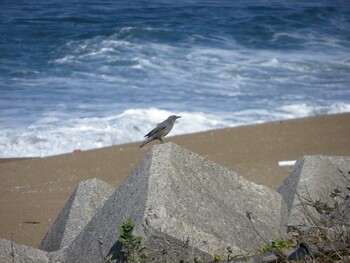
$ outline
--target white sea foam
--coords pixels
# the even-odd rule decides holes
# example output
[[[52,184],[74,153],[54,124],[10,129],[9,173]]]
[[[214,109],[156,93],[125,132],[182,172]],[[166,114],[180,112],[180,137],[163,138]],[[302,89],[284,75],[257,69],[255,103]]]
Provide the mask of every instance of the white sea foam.
[[[174,135],[185,134],[221,128],[270,121],[303,117],[321,114],[325,114],[345,112],[350,112],[350,104],[338,104],[330,106],[317,107],[304,104],[295,104],[281,107],[275,110],[259,109],[244,110],[236,112],[230,112],[214,114],[205,114],[201,112],[172,112],[155,108],[143,109],[128,109],[118,115],[103,117],[77,118],[57,117],[53,116],[44,118],[28,127],[0,130],[0,157],[27,157],[48,156],[71,152],[76,149],[85,150],[138,141],[142,140],[144,135],[149,131],[158,123],[162,121],[172,114],[182,115],[169,135]]]
[[[158,123],[162,121],[173,113],[168,111],[153,108],[149,109],[130,109],[125,111],[120,115],[97,118],[63,119],[58,121],[54,118],[46,118],[26,128],[8,129],[4,129],[0,131],[0,157],[15,157],[44,156],[55,155],[70,152],[76,149],[84,150],[142,140],[144,135]],[[179,112],[183,117],[175,127],[171,133],[172,135],[196,132],[203,130],[219,128],[225,126],[225,121],[219,117],[197,113]]]

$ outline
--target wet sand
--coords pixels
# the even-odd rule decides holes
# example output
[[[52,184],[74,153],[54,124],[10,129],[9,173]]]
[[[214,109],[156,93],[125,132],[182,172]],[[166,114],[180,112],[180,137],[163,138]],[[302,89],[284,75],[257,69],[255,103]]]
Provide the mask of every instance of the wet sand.
[[[153,142],[140,149],[140,143],[127,144],[104,148],[43,158],[21,159],[0,159],[0,177],[1,181],[0,190],[0,238],[13,239],[17,242],[32,246],[37,247],[80,181],[92,178],[97,178],[114,186],[121,184],[150,148],[158,142]],[[254,182],[276,189],[291,172],[292,167],[279,167],[277,162],[287,160],[295,160],[305,155],[319,154],[345,156],[350,156],[350,113],[342,114],[323,116],[237,127],[166,138],[166,141],[170,141],[201,155],[236,172]]]

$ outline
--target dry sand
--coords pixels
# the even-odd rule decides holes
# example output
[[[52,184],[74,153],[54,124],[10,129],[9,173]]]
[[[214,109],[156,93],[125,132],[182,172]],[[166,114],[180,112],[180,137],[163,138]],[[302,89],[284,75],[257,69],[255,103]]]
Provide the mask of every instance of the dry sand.
[[[146,153],[157,142],[153,142],[140,149],[138,143],[128,144],[44,158],[24,159],[0,159],[0,177],[1,181],[0,192],[0,238],[13,239],[17,242],[32,246],[37,247],[53,222],[80,181],[92,178],[97,178],[110,184],[116,186],[123,182],[133,169]],[[278,161],[285,160],[295,160],[304,155],[317,154],[350,156],[350,113],[315,117],[231,128],[173,137],[166,139],[203,156],[236,172],[254,182],[276,189],[291,172],[292,167],[278,167]]]

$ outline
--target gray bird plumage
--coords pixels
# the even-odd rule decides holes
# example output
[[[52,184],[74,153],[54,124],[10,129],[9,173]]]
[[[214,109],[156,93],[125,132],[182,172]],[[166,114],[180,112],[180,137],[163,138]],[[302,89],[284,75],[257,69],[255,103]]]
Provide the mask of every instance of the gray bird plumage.
[[[163,144],[163,140],[162,138],[166,136],[171,130],[176,120],[176,119],[181,118],[181,116],[171,115],[164,121],[158,124],[157,125],[154,129],[144,136],[145,137],[147,138],[140,147],[141,148],[142,147],[149,142],[157,139],[161,141]]]

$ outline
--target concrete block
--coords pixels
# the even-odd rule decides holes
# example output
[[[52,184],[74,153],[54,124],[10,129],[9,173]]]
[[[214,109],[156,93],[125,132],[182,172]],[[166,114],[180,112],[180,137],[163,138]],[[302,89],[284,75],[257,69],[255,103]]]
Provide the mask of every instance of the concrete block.
[[[31,247],[19,244],[9,240],[0,239],[0,262],[3,263],[48,263],[49,261],[47,252]]]
[[[278,190],[282,195],[288,207],[289,212],[288,225],[293,226],[309,227],[314,225],[314,221],[310,217],[320,220],[321,216],[316,209],[310,206],[303,205],[307,199],[314,201],[319,200],[332,206],[332,201],[330,197],[331,192],[337,188],[344,193],[349,193],[345,186],[349,186],[350,181],[350,177],[349,173],[350,169],[350,157],[330,156],[316,155],[314,156],[305,156],[298,160],[291,175],[284,182]]]
[[[79,184],[70,198],[54,223],[44,238],[39,247],[41,249],[49,252],[57,250],[69,245],[78,235],[99,209],[114,191],[113,187],[106,183],[94,178],[92,179],[80,182]]]
[[[214,253],[225,255],[224,251],[229,245],[235,255],[254,251],[274,239],[283,239],[286,233],[287,208],[280,194],[266,187],[248,181],[231,171],[172,143],[158,145],[152,148],[123,184],[116,190],[73,242],[66,249],[51,254],[52,260],[64,262],[103,262],[102,257],[109,255],[116,259],[120,253],[120,244],[116,241],[119,234],[118,228],[128,219],[132,219],[135,224],[135,234],[143,236],[143,242],[147,249],[152,252],[153,262],[177,262],[181,259],[188,260],[197,257],[208,260],[212,259]],[[103,239],[103,246],[99,246],[98,238]]]

